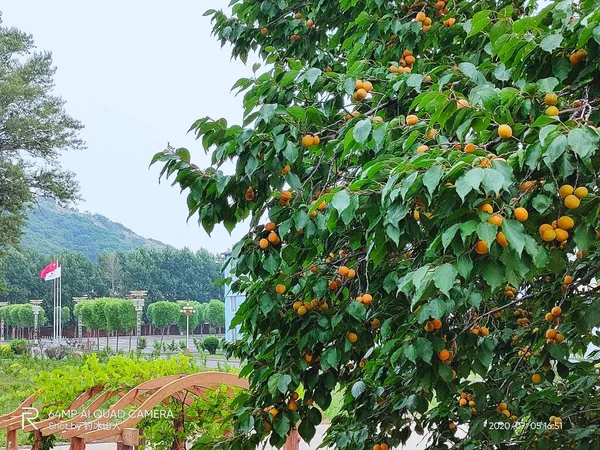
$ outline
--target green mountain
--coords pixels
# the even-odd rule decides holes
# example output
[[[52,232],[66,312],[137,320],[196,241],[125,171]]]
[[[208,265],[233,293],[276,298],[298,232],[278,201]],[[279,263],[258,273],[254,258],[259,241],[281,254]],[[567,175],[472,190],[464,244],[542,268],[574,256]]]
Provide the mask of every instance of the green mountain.
[[[54,254],[63,249],[79,252],[95,261],[99,254],[105,251],[125,251],[140,247],[166,248],[168,245],[156,240],[148,239],[138,235],[121,224],[114,222],[99,214],[83,213],[73,208],[65,208],[48,199],[39,198],[28,214],[28,223],[21,241],[22,247],[31,248],[46,254]]]

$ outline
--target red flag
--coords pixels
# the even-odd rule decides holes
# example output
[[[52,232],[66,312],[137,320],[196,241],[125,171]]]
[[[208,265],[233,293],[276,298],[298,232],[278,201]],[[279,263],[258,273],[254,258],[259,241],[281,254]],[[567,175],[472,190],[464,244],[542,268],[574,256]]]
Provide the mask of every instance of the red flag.
[[[61,276],[61,269],[58,265],[58,260],[54,260],[56,261],[51,262],[48,266],[41,271],[40,276],[43,279],[47,281],[48,280],[52,280]]]

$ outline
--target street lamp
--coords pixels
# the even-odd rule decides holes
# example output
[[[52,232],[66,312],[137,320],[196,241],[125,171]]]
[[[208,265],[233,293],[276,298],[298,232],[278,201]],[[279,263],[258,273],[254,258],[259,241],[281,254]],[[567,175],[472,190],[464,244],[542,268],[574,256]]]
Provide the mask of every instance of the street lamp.
[[[32,310],[34,317],[34,340],[37,340],[39,336],[39,329],[38,325],[39,321],[38,321],[41,308],[42,300],[29,300],[32,305]]]
[[[190,351],[189,350],[189,320],[190,316],[196,312],[194,308],[190,305],[188,300],[186,305],[181,308],[180,312],[186,316],[186,350]],[[179,303],[183,303],[183,301],[179,301]]]
[[[79,344],[82,345],[82,317],[81,313],[79,314],[78,315],[77,322],[78,332],[78,336]],[[72,297],[73,302],[76,304],[83,301],[87,300],[88,298],[87,296],[84,296],[80,297]]]
[[[132,300],[134,307],[136,311],[136,348],[138,345],[138,341],[141,334],[142,313],[145,301],[144,298],[148,292],[147,290],[142,290],[140,291],[130,291],[130,297]]]
[[[4,320],[2,317],[0,320],[0,341],[4,341],[5,340],[4,327]],[[0,302],[0,307],[8,306],[9,303],[7,302]]]

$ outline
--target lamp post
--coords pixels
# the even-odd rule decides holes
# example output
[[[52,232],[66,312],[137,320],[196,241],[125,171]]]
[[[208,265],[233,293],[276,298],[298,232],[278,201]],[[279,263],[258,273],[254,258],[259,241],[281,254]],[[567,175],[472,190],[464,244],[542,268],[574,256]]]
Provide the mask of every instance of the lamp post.
[[[5,340],[4,325],[4,320],[2,317],[0,320],[0,341],[4,341]],[[7,302],[0,302],[0,307],[8,306],[9,303]]]
[[[41,310],[41,308],[42,300],[29,300],[32,305],[32,310],[34,317],[34,340],[37,340],[39,336],[39,326],[38,328],[39,320],[39,314]]]
[[[79,313],[77,318],[78,336],[79,344],[82,345],[82,317],[81,313]],[[77,304],[88,299],[88,297],[87,296],[83,296],[81,297],[72,297],[73,303]]]
[[[132,300],[134,307],[136,311],[136,348],[138,345],[138,341],[141,334],[142,313],[145,301],[144,298],[148,292],[146,289],[141,291],[130,291],[130,297]]]
[[[191,315],[195,313],[195,309],[190,305],[188,300],[188,302],[181,308],[180,312],[186,316],[186,350],[189,351],[189,319]],[[183,303],[183,301],[179,301],[179,303]]]

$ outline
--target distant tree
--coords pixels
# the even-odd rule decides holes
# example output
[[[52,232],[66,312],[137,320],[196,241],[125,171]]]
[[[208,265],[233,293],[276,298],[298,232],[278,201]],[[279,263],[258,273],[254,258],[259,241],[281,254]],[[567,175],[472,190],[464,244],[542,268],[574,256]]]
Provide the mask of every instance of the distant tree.
[[[92,307],[91,320],[91,328],[96,330],[97,344],[99,350],[99,336],[100,330],[107,330],[108,326],[106,317],[105,310],[106,299],[97,299],[91,302]],[[108,344],[108,333],[107,335],[107,346]]]
[[[192,298],[202,302],[220,296],[221,289],[213,284],[220,275],[221,260],[205,250],[194,252],[188,249],[178,250],[170,248],[160,249],[142,247],[123,254],[121,262],[123,266],[123,284],[130,290],[144,289],[149,291],[148,297],[151,302],[161,299],[172,300]]]
[[[180,314],[180,307],[177,303],[166,301],[159,301],[150,305],[148,309],[148,315],[154,326],[161,329],[161,342],[164,338],[164,335],[167,327],[178,323]]]
[[[205,313],[205,318],[208,323],[213,327],[217,328],[217,331],[225,326],[225,305],[222,301],[218,300],[211,300],[208,304]]]
[[[65,113],[64,100],[53,94],[55,69],[50,52],[37,52],[32,37],[17,29],[0,26],[0,59],[2,66],[0,77],[0,227],[0,250],[17,245],[25,219],[24,211],[29,206],[34,194],[49,196],[65,203],[77,198],[78,186],[73,173],[63,170],[59,164],[59,156],[64,150],[85,148],[78,134],[83,125]]]
[[[133,304],[130,300],[124,299],[120,300],[119,307],[119,311],[121,324],[121,328],[125,333],[129,333],[129,350],[131,353],[132,338],[133,332],[136,328],[137,322],[137,314],[135,308]]]
[[[114,296],[121,292],[120,289],[123,278],[123,267],[120,261],[118,253],[102,253],[99,258],[99,269],[101,274],[108,279],[110,286],[110,295]]]
[[[67,306],[63,306],[62,309],[61,322],[63,326],[65,326],[70,322],[71,318],[71,309]]]

